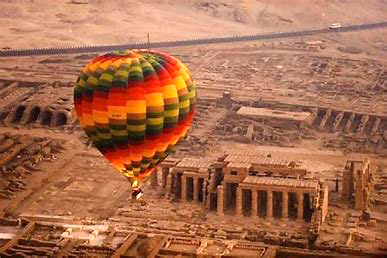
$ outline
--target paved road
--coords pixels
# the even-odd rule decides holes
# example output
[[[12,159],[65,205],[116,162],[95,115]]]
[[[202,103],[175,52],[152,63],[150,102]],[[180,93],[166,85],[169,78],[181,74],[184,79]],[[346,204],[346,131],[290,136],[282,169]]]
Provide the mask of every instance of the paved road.
[[[279,32],[263,34],[245,35],[239,35],[223,37],[219,37],[195,39],[172,41],[166,41],[137,43],[117,45],[95,46],[81,46],[75,47],[53,48],[16,49],[0,50],[0,57],[25,56],[47,55],[68,54],[93,53],[94,52],[108,52],[117,50],[128,49],[155,48],[177,47],[184,46],[210,44],[215,44],[235,42],[264,40],[273,39],[297,37],[321,34],[350,32],[364,30],[383,29],[387,27],[387,22],[377,22],[379,23],[374,23],[351,25],[346,25],[336,29],[323,28],[321,29],[312,29],[299,31]]]

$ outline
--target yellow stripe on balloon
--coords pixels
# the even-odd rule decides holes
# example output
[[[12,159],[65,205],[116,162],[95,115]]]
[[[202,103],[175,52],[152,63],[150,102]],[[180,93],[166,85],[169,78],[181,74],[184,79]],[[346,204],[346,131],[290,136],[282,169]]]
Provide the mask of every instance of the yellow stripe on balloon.
[[[177,76],[177,77],[173,79],[174,82],[178,91],[184,88],[186,88],[186,86],[185,82],[181,76]]]
[[[124,60],[123,58],[123,63],[128,64],[126,65],[130,65],[133,59],[131,58],[125,58]]]
[[[144,124],[142,125],[127,125],[127,129],[130,131],[137,132],[141,132],[146,130],[146,125]]]
[[[110,129],[110,133],[115,136],[127,136],[128,134],[126,130],[118,130]]]
[[[112,81],[113,79],[113,75],[107,73],[103,73],[100,77],[99,80],[101,80]]]
[[[112,138],[110,133],[98,133],[98,137],[104,140],[108,140]]]
[[[180,73],[180,74],[185,82],[186,80],[190,79],[190,77],[187,72],[183,71],[182,72],[183,68]]]
[[[126,104],[126,112],[129,113],[146,113],[146,101],[142,100],[128,100]]]
[[[180,109],[184,108],[189,107],[190,102],[188,98],[187,100],[183,101],[182,100],[179,104]]]
[[[86,83],[86,81],[82,79],[81,78],[78,82],[78,86],[80,87],[84,87]]]
[[[84,86],[86,86],[90,85],[93,86],[97,85],[98,81],[98,78],[93,77],[89,77],[87,81],[87,85]]]
[[[148,125],[158,125],[163,124],[164,120],[164,118],[162,117],[158,118],[147,118],[146,120]]]
[[[100,63],[101,62],[96,62],[96,63],[88,65],[86,68],[89,72],[93,72],[99,67]]]
[[[172,110],[164,111],[164,116],[167,117],[174,117],[179,115],[179,109],[174,109],[176,110]]]
[[[117,70],[119,71],[115,72],[114,76],[118,76],[122,77],[127,78],[129,74],[129,72],[125,70]]]
[[[139,66],[132,66],[129,68],[129,72],[138,72],[142,74],[142,68]]]
[[[193,90],[191,91],[189,91],[188,94],[189,99],[191,99],[195,97],[195,91]]]
[[[134,175],[132,171],[125,171],[127,172],[123,172],[125,176],[130,177],[134,177]]]
[[[164,98],[164,99],[175,98],[178,96],[178,95],[175,85],[171,84],[167,85],[166,85],[162,87],[162,91]]]
[[[113,65],[111,66],[118,67],[125,61],[123,59],[119,59],[115,61],[111,64]]]
[[[108,60],[104,62],[99,65],[99,68],[103,68],[101,69],[105,70],[111,65],[112,61],[110,60]]]
[[[99,140],[98,137],[99,136],[92,136],[89,138],[93,141]]]
[[[161,93],[149,93],[151,94],[146,94],[145,97],[147,105],[148,106],[163,106],[164,104],[163,94]]]

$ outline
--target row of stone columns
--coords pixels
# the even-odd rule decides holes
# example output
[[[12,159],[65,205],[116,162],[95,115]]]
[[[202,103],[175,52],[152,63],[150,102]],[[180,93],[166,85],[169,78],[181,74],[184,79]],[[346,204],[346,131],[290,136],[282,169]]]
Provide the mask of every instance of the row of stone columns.
[[[57,111],[53,110],[45,109],[38,106],[18,106],[11,115],[7,117],[5,122],[8,123],[13,122],[25,125],[29,123],[34,124],[43,124],[47,118],[47,125],[51,127],[62,126],[68,124],[70,116],[69,112],[62,110]],[[17,116],[21,117],[16,122],[15,120]]]
[[[285,191],[282,191],[282,219],[287,220],[289,216],[288,206],[289,204],[289,192]],[[273,215],[273,191],[271,190],[267,190],[266,193],[267,194],[266,207],[267,217],[272,219]],[[258,214],[258,198],[259,200],[258,190],[256,190],[252,189],[252,198],[251,215],[255,218]],[[304,196],[302,192],[298,192],[297,195],[297,203],[298,201],[297,208],[297,218],[302,220],[303,218],[304,208],[303,204],[304,198]],[[242,210],[242,207],[239,208]],[[241,196],[241,200],[242,202],[242,198]]]
[[[167,191],[171,192],[173,184],[173,175],[170,173],[169,168],[162,168],[161,173],[162,178],[161,183],[162,187],[167,189]],[[199,179],[200,178],[192,176],[193,184],[193,200],[195,201],[199,201],[199,191],[203,191],[203,199],[205,199],[204,193],[204,189],[206,186],[203,181],[203,189],[199,189]],[[187,198],[187,181],[188,177],[187,176],[183,174],[181,177],[181,199],[186,200]],[[151,181],[151,185],[155,187],[158,186],[158,177],[157,172],[153,173],[152,174],[150,180]]]
[[[270,219],[273,218],[273,192],[271,189],[267,189],[266,194],[266,217]],[[217,205],[217,211],[219,215],[223,215],[224,213],[225,198],[224,193],[224,186],[218,186],[217,191],[218,196]],[[288,220],[289,216],[289,212],[288,208],[289,202],[289,191],[282,191],[282,219]],[[252,194],[251,207],[251,217],[258,217],[258,206],[259,194],[258,190],[251,189]],[[297,192],[297,220],[303,220],[304,210],[304,194],[301,192]],[[241,216],[243,212],[243,191],[241,187],[237,187],[236,192],[236,214]]]

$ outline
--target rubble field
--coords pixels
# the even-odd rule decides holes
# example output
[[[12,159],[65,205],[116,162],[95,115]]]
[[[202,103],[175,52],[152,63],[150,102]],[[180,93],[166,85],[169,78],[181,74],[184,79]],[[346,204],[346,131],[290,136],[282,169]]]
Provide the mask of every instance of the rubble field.
[[[387,254],[387,132],[386,63],[382,60],[361,55],[338,52],[330,41],[289,41],[277,43],[226,44],[221,47],[179,48],[167,50],[187,64],[198,87],[197,113],[189,136],[180,144],[175,154],[165,160],[144,188],[145,195],[139,200],[131,201],[129,182],[112,167],[92,145],[80,128],[73,109],[72,90],[80,68],[95,55],[70,55],[42,57],[3,58],[0,67],[0,252],[2,257],[27,257],[33,255],[41,257],[169,257],[179,255],[183,257],[292,257],[296,255],[312,257],[382,257]]]

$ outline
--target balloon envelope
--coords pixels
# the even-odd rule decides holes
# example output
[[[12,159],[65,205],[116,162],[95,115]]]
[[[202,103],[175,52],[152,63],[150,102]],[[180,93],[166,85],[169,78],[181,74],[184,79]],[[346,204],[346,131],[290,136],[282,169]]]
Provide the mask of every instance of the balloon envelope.
[[[124,174],[136,187],[138,182],[145,179],[154,171],[156,166],[170,153],[181,139],[186,136],[192,122],[195,110],[196,96],[196,87],[187,68],[176,58],[168,54],[157,51],[145,50],[127,50],[114,52],[97,57],[83,68],[77,80],[74,91],[74,98],[75,110],[80,122],[81,126],[96,147],[112,164],[116,169]]]

